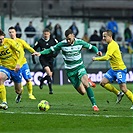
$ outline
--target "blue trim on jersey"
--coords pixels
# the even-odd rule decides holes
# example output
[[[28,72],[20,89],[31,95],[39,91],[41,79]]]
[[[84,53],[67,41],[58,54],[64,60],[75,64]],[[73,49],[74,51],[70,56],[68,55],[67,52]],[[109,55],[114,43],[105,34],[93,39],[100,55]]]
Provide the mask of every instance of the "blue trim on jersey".
[[[126,83],[126,77],[127,69],[121,70],[114,70],[110,69],[105,73],[104,77],[106,78],[111,82],[116,81],[119,83],[117,84]]]
[[[8,78],[9,80],[10,78],[10,73],[9,69],[8,69],[4,67],[0,66],[0,72],[2,72],[6,74]]]
[[[30,69],[29,68],[28,63],[25,63],[21,68],[21,72],[24,79],[26,80],[31,79]]]

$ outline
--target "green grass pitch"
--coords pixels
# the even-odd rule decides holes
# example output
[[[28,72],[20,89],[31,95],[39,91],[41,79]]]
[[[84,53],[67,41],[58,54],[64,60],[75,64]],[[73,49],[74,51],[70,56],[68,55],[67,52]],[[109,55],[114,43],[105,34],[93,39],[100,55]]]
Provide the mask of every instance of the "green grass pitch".
[[[15,103],[15,99],[16,95],[14,91],[13,87],[6,87],[7,89],[8,110],[0,110],[0,133],[129,133],[133,132],[133,110],[130,111],[131,103],[125,95],[120,104],[115,104],[116,98],[114,94],[107,91],[101,87],[97,83],[97,87],[93,89],[94,91],[95,97],[100,110],[99,112],[94,112],[91,105],[90,101],[86,95],[83,96],[77,93],[74,88],[70,85],[58,86],[60,85],[53,85],[54,94],[49,96],[48,91],[48,87],[44,86],[42,90],[37,86],[33,86],[34,92],[35,97],[36,95],[37,100],[32,100],[28,99],[28,95],[26,86],[24,86],[24,90],[22,100],[20,103]],[[50,102],[51,108],[46,112],[38,110],[37,105],[42,100],[46,100]],[[128,83],[128,88],[133,92],[133,85]],[[117,87],[119,85],[113,84]]]

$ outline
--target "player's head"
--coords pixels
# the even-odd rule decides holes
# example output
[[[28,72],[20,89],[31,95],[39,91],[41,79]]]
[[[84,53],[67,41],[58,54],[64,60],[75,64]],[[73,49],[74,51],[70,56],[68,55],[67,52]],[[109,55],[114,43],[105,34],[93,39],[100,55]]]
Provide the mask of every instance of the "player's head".
[[[0,28],[0,45],[3,44],[4,39],[5,35],[5,34]]]
[[[16,37],[16,31],[14,27],[12,26],[11,27],[10,26],[8,30],[9,36],[13,39],[17,38]]]
[[[113,34],[111,30],[107,30],[103,32],[103,40],[108,43],[110,43],[112,40],[112,34]]]
[[[66,39],[67,43],[71,45],[72,44],[74,43],[75,37],[71,29],[67,29],[65,32]]]
[[[47,28],[46,27],[43,31],[43,36],[46,41],[49,40],[51,33],[50,35],[50,30]]]

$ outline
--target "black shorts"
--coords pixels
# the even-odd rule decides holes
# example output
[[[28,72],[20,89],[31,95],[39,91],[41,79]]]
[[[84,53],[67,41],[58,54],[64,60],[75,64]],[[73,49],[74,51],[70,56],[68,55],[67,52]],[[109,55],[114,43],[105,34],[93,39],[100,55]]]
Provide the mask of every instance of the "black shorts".
[[[39,60],[43,68],[47,66],[50,68],[51,72],[53,72],[53,63],[54,59],[52,58],[45,58],[40,56]]]

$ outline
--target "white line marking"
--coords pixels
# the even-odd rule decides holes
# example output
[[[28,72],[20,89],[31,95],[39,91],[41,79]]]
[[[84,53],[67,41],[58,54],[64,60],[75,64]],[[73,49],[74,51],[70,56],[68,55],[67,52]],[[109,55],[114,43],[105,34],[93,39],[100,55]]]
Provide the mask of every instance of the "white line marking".
[[[0,111],[0,113],[13,114],[34,114],[38,115],[42,114],[46,115],[45,114],[53,115],[66,116],[75,116],[88,117],[100,117],[113,118],[133,118],[133,116],[129,116],[115,115],[99,115],[93,114],[95,115],[87,114],[74,114],[60,113],[56,113],[42,112],[19,112],[21,113],[6,111]]]

